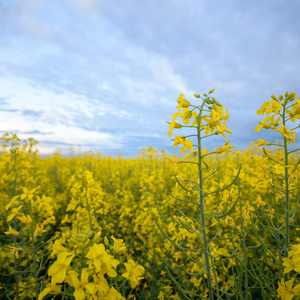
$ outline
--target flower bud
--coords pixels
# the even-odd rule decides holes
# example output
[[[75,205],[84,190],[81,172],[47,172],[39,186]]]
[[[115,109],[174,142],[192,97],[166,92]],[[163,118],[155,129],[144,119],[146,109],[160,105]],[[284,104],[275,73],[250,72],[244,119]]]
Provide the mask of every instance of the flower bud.
[[[285,97],[287,98],[289,94],[288,90],[287,92],[286,90]]]
[[[288,97],[289,100],[294,100],[296,95],[296,93],[295,92],[291,92]]]
[[[283,100],[283,96],[281,95],[278,96],[279,100]]]
[[[276,101],[278,101],[278,100],[275,95],[271,95],[271,98]]]
[[[193,95],[197,98],[200,98],[200,95],[197,93],[196,93]]]
[[[216,112],[218,110],[218,106],[215,104],[213,104],[213,108]]]
[[[215,90],[215,88],[214,88],[210,90],[209,89],[209,94],[213,93]]]

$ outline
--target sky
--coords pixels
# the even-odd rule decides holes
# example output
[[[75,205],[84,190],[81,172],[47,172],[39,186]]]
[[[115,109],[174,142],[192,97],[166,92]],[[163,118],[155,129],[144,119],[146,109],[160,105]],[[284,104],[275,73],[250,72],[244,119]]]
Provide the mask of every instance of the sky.
[[[271,100],[270,96],[282,94],[288,91],[300,92],[299,80],[300,62],[300,1],[296,0],[225,0],[84,0],[0,0],[0,134],[7,132],[17,133],[20,138],[32,137],[39,141],[38,148],[41,154],[50,154],[57,150],[66,153],[71,146],[76,153],[87,151],[100,152],[104,155],[122,154],[127,157],[134,157],[143,148],[150,146],[174,153],[173,142],[167,134],[172,116],[176,111],[177,99],[182,92],[186,99],[196,104],[198,100],[192,95],[207,93],[210,89],[215,88],[213,96],[227,108],[231,117],[226,126],[232,131],[229,143],[239,149],[247,147],[251,141],[263,138],[273,142],[279,137],[275,132],[265,131],[255,133],[255,128],[262,117],[255,114],[263,102]],[[219,137],[204,140],[208,149],[222,146],[224,141]],[[181,131],[173,131],[173,137]],[[300,142],[299,133],[295,141]]]

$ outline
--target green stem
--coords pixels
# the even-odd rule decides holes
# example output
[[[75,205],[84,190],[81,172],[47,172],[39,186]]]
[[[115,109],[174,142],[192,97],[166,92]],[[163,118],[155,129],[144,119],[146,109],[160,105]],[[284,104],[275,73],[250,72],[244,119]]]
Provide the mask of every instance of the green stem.
[[[284,178],[285,182],[285,237],[284,256],[288,257],[289,250],[290,246],[289,233],[289,221],[290,215],[289,206],[290,208],[289,201],[289,182],[288,178],[289,176],[287,167],[285,167],[285,174]],[[288,158],[288,154],[287,139],[288,138],[284,137],[284,144],[285,166],[288,166],[289,163]],[[286,122],[285,118],[285,114],[286,110],[284,104],[283,111],[283,126],[285,127]],[[287,280],[287,274],[285,274],[284,279]]]
[[[203,189],[202,170],[202,166],[201,145],[201,136],[200,123],[203,107],[205,102],[203,102],[200,111],[198,118],[197,134],[198,144],[198,164],[199,182],[199,186],[200,194],[199,192],[200,202],[198,208],[198,219],[199,217],[199,211],[200,209],[201,224],[201,228],[203,236],[204,252],[206,270],[208,286],[209,294],[209,299],[213,300],[214,299],[213,292],[212,280],[210,267],[209,252],[209,247],[207,239],[206,226],[205,216],[204,211],[204,194]]]

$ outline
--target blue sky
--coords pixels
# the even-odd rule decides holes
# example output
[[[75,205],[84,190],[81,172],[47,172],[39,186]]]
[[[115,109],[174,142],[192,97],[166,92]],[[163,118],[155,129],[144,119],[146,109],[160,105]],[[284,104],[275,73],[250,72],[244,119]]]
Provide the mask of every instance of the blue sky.
[[[167,121],[171,121],[179,94],[183,93],[186,99],[194,101],[193,93],[204,93],[212,88],[216,89],[214,95],[229,111],[231,118],[226,127],[232,130],[229,143],[243,149],[252,141],[262,137],[274,142],[278,137],[273,132],[255,133],[254,129],[261,118],[256,115],[256,111],[264,101],[269,100],[271,94],[283,94],[287,91],[300,92],[299,80],[300,60],[300,0],[270,0],[250,1],[230,0],[225,1],[201,0],[140,0],[0,0],[0,133],[15,132],[22,138],[33,137],[39,141],[40,153],[51,153],[60,148],[64,154],[71,145],[76,152],[91,150],[105,155],[121,153],[125,156],[134,156],[143,148],[154,145],[155,149],[173,151],[172,142],[166,133],[169,129]],[[206,140],[208,148],[223,145],[223,140],[218,138]]]

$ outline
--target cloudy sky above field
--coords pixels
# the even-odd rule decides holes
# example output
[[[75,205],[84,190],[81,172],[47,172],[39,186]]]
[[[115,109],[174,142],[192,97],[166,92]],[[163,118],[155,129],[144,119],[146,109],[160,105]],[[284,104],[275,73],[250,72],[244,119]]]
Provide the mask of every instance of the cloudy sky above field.
[[[0,133],[11,132],[17,133],[21,138],[32,137],[38,140],[40,153],[51,153],[56,149],[61,149],[64,154],[71,145],[76,152],[91,150],[107,155],[121,153],[127,156],[134,156],[143,148],[151,145],[160,150],[166,149],[173,152],[172,142],[167,135],[169,128],[166,122],[171,120],[179,94],[183,93],[186,99],[194,100],[193,93],[204,93],[212,88],[216,89],[214,95],[229,111],[231,119],[226,126],[233,131],[230,143],[239,148],[245,148],[251,141],[261,138],[277,140],[271,132],[256,134],[254,130],[260,117],[256,116],[256,111],[264,101],[269,100],[271,94],[284,94],[286,90],[299,92],[300,50],[300,0],[225,1],[199,0],[142,0],[0,0]],[[206,139],[209,148],[223,145],[222,139]]]

